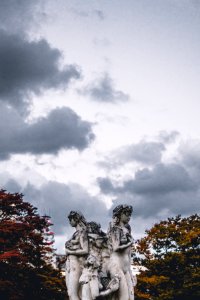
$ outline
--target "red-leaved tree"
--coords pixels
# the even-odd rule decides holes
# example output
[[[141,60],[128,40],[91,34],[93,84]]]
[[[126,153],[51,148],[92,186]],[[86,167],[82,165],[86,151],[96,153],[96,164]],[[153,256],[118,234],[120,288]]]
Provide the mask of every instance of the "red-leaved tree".
[[[60,276],[59,272],[54,269],[51,264],[53,251],[53,247],[46,242],[45,238],[45,234],[49,229],[49,217],[39,215],[36,208],[29,203],[23,201],[23,195],[18,193],[12,194],[2,190],[0,192],[0,291],[3,299],[64,299],[65,291],[64,282]]]

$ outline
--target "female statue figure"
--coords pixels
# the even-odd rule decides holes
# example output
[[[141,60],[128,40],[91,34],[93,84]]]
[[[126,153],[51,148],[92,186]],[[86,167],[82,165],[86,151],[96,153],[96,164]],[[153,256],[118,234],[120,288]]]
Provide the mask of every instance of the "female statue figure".
[[[90,254],[87,259],[82,273],[80,278],[79,281],[80,282],[82,286],[81,293],[81,300],[95,300],[99,295],[99,291],[101,287],[99,279],[99,269],[100,265],[98,260],[97,257],[91,254]]]
[[[112,299],[119,300],[134,300],[133,287],[131,268],[131,247],[133,240],[131,234],[131,228],[129,224],[130,219],[132,212],[132,206],[124,205],[118,205],[113,211],[113,219],[110,225],[108,232],[109,246],[110,244],[111,252],[109,264],[109,268],[111,279],[119,278],[119,288],[114,294]]]
[[[75,232],[70,240],[66,242],[65,246],[67,259],[66,262],[66,283],[68,291],[69,299],[72,300],[81,300],[80,293],[80,286],[79,279],[81,275],[85,261],[89,251],[87,231],[87,223],[83,215],[75,211],[71,211],[68,217],[70,222],[71,226],[76,228]]]
[[[93,221],[92,221],[88,223],[88,231],[89,247],[90,251],[89,249],[90,254],[94,255],[97,259],[99,264],[101,265],[101,270],[105,263],[103,260],[105,259],[103,258],[109,257],[109,251],[107,243],[107,235],[101,229],[101,225]]]
[[[101,275],[105,268],[104,263],[105,265],[105,260],[108,255],[109,258],[109,254],[105,252],[108,251],[107,242],[107,238],[105,233],[101,230],[101,226],[97,223],[92,221],[87,224],[88,231],[89,249],[89,255],[87,259],[81,276],[79,281],[82,285],[82,290],[81,294],[82,296],[81,300],[92,300],[97,299],[100,294],[100,290],[102,290],[103,286],[101,282]]]

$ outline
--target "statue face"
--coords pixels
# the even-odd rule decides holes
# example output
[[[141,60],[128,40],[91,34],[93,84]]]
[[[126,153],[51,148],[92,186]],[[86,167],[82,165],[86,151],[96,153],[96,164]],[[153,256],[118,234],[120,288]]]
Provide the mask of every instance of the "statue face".
[[[88,232],[91,233],[92,233],[92,229],[89,223],[88,226]]]
[[[71,217],[69,220],[70,224],[72,227],[76,227],[77,223],[77,220],[75,218]]]
[[[95,242],[96,242],[96,246],[99,248],[103,247],[102,246],[102,244],[103,240],[99,238],[97,238]]]
[[[94,256],[90,255],[87,260],[88,260],[88,263],[92,265],[94,264],[96,260]]]
[[[120,220],[125,224],[129,223],[131,215],[130,212],[126,211],[122,212],[121,215]]]

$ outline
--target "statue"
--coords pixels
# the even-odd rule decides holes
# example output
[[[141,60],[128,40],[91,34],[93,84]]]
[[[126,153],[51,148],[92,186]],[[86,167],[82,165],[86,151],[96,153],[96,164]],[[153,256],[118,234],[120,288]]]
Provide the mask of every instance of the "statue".
[[[98,270],[100,266],[98,259],[94,256],[95,255],[90,254],[87,259],[86,263],[79,281],[82,284],[81,297],[82,295],[81,299],[84,300],[92,300],[96,299],[99,295],[99,291],[101,287],[98,274]]]
[[[129,223],[132,212],[132,206],[124,205],[118,205],[113,211],[113,219],[110,223],[107,235],[101,229],[101,225],[93,221],[87,223],[84,217],[79,213],[71,211],[68,217],[70,222],[71,226],[76,227],[76,231],[70,240],[66,242],[65,246],[66,250],[66,283],[70,300],[93,300],[98,299],[111,300],[134,300],[134,293],[133,289],[135,284],[135,279],[132,275],[131,270],[131,248],[133,241],[131,234],[131,228]]]
[[[110,261],[109,262],[109,267],[111,278],[119,277],[119,287],[117,291],[114,299],[119,300],[134,300],[133,290],[133,286],[131,268],[130,269],[131,263],[131,248],[133,241],[131,234],[131,228],[129,224],[130,219],[132,212],[132,206],[124,205],[118,205],[113,211],[113,219],[108,230],[109,245],[111,249]]]
[[[107,242],[107,237],[106,233],[101,230],[101,225],[93,221],[88,223],[88,228],[89,248],[89,252],[95,256],[98,261],[103,271],[105,269],[105,265],[107,262],[106,258],[108,258],[111,256],[110,255]]]
[[[88,257],[81,276],[80,280],[79,280],[82,285],[82,300],[92,300],[97,298],[100,294],[100,290],[103,289],[103,285],[101,284],[101,280],[100,276],[103,263],[103,259],[102,255],[104,247],[103,246],[103,242],[106,238],[106,242],[107,240],[106,234],[101,230],[101,226],[97,223],[92,221],[87,224],[88,235],[89,247],[89,255]]]
[[[67,255],[66,266],[66,283],[68,291],[69,299],[72,300],[81,300],[80,293],[80,286],[79,279],[83,270],[84,264],[85,261],[89,252],[88,240],[87,231],[87,223],[83,215],[77,212],[71,211],[68,217],[70,222],[71,226],[77,228],[71,239],[65,243],[66,257]]]

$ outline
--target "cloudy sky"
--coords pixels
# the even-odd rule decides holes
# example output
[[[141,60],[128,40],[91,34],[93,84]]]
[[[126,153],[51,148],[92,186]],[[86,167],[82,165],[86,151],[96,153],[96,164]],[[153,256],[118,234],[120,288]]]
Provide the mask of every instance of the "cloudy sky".
[[[185,216],[198,212],[200,207],[200,121],[199,117],[200,105],[200,0],[56,0],[0,0],[0,186],[10,192],[22,192],[26,200],[34,204],[42,214],[50,214],[53,218],[57,249],[62,253],[66,239],[72,231],[68,224],[66,217],[70,210],[81,210],[89,221],[94,220],[101,222],[103,229],[107,228],[113,206],[122,203],[132,204],[134,209],[132,224],[135,239],[142,236],[145,230],[159,220],[179,214]]]

